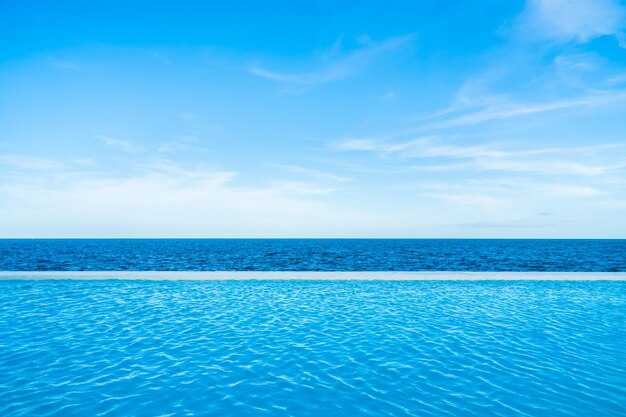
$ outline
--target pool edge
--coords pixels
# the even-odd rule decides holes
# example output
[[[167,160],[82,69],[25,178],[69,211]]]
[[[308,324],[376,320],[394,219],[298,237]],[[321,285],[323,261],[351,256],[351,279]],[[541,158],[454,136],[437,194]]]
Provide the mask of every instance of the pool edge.
[[[137,280],[168,280],[175,281],[182,280],[205,281],[232,280],[348,280],[414,281],[421,280],[454,281],[474,281],[478,280],[501,281],[527,280],[532,281],[542,280],[557,281],[626,281],[626,272],[495,272],[427,271],[404,272],[392,271],[345,271],[337,272],[325,271],[321,272],[315,271],[0,271],[0,280]]]

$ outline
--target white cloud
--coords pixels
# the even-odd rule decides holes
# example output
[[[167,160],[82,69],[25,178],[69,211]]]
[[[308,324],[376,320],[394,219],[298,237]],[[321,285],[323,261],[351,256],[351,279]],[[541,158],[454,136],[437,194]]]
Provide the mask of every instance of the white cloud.
[[[493,160],[481,159],[477,161],[476,168],[484,170],[517,172],[550,175],[572,175],[595,176],[601,175],[612,170],[620,169],[624,166],[593,166],[574,162],[549,160],[530,161],[526,160]]]
[[[553,154],[584,154],[592,152],[624,148],[626,146],[613,144],[605,144],[577,147],[552,147],[511,150],[503,150],[494,145],[453,145],[442,143],[434,137],[423,137],[406,141],[389,141],[373,139],[348,139],[331,142],[328,147],[332,150],[342,152],[351,151],[374,152],[384,156],[392,154],[398,154],[406,158],[431,158],[435,157],[464,158],[504,158]]]
[[[592,185],[567,182],[541,181],[515,177],[503,177],[503,178],[451,180],[432,182],[419,182],[405,185],[399,189],[415,193],[422,197],[442,201],[450,210],[463,206],[470,208],[479,207],[489,212],[478,223],[491,222],[490,215],[507,218],[509,214],[514,212],[518,215],[540,212],[542,216],[547,215],[545,207],[568,207],[567,201],[576,201],[581,204],[594,204],[598,202],[598,197],[607,193],[602,189]]]
[[[175,139],[171,141],[163,143],[157,147],[157,151],[163,153],[186,151],[192,149],[195,151],[202,150],[206,150],[196,146],[199,142],[198,138],[191,136],[180,136]]]
[[[78,72],[81,70],[79,66],[75,63],[71,61],[63,60],[52,60],[52,65],[57,69],[64,72]]]
[[[491,207],[503,204],[504,201],[495,197],[483,194],[484,193],[469,193],[422,193],[419,195],[426,197],[445,201],[446,202],[454,204],[459,204],[471,206],[486,206]]]
[[[129,153],[135,153],[139,152],[143,150],[143,148],[136,146],[130,142],[110,137],[106,136],[101,136],[99,135],[95,138],[104,143],[107,147]]]
[[[311,183],[302,181],[282,180],[276,180],[271,183],[272,188],[291,194],[298,195],[319,195],[330,194],[339,190],[337,188],[320,186],[319,184]]]
[[[391,90],[389,90],[382,96],[382,100],[383,102],[387,102],[392,101],[395,97],[395,91]]]
[[[617,85],[621,84],[626,83],[626,71],[622,73],[618,74],[611,77],[606,80],[605,83],[609,85]]]
[[[340,176],[327,172],[315,169],[302,167],[294,165],[284,164],[273,164],[277,167],[288,171],[292,173],[299,174],[312,177],[313,178],[325,181],[338,182],[348,182],[353,180],[351,178]]]
[[[351,138],[338,141],[335,141],[329,144],[330,149],[337,151],[371,151],[384,152],[387,146],[377,141],[372,139]]]
[[[626,210],[626,200],[618,200],[612,199],[614,200],[606,200],[598,202],[598,206],[601,207],[613,209],[617,209]]]
[[[537,190],[551,195],[559,195],[571,197],[594,197],[603,194],[603,192],[594,187],[577,185],[571,185],[554,184],[550,185],[537,185]]]
[[[623,6],[617,0],[529,0],[526,10],[522,16],[522,29],[526,37],[540,37],[547,40],[559,42],[570,42],[585,43],[600,36],[613,35],[621,39],[626,22],[626,12]]]
[[[556,176],[600,176],[613,171],[617,171],[623,169],[626,165],[624,164],[610,165],[592,165],[575,162],[551,159],[528,160],[512,159],[498,159],[478,158],[467,162],[443,164],[424,164],[411,166],[407,171],[420,172],[439,172],[462,171],[496,171]]]
[[[5,154],[0,156],[0,163],[4,164],[11,167],[20,169],[42,171],[63,169],[65,165],[61,162],[45,158],[26,155]]]
[[[11,183],[0,183],[0,236],[153,236],[206,236],[305,236],[342,235],[346,229],[356,231],[365,218],[363,214],[328,206],[316,200],[318,196],[333,191],[308,183],[284,182],[270,183],[264,186],[248,187],[233,184],[237,174],[229,171],[188,170],[163,163],[137,174],[121,178],[110,176],[96,176],[76,171],[50,176],[24,176]]]
[[[236,172],[201,169],[190,170],[166,159],[141,166],[136,173],[122,177],[117,174],[82,171],[72,164],[59,171],[24,173],[0,184],[0,236],[151,237],[230,237],[263,236],[267,237],[392,236],[423,235],[425,229],[434,236],[459,236],[454,224],[504,221],[530,213],[555,210],[569,206],[562,201],[576,200],[575,211],[584,212],[584,204],[596,204],[598,197],[617,198],[614,190],[621,189],[623,184],[609,184],[590,176],[576,181],[497,177],[449,180],[431,184],[419,182],[410,187],[394,188],[387,183],[378,191],[370,187],[366,190],[351,189],[354,200],[346,194],[330,198],[329,194],[340,192],[341,178],[325,177],[328,172],[288,165],[280,167],[312,178],[301,180],[276,180],[253,186],[240,185],[244,180]]]
[[[479,145],[453,145],[441,143],[431,136],[402,142],[379,141],[372,139],[350,139],[334,142],[329,145],[332,150],[343,152],[351,151],[368,152],[396,163],[393,170],[386,170],[390,173],[426,172],[441,173],[455,171],[496,171],[522,173],[531,175],[568,176],[600,176],[626,168],[625,146],[617,144],[610,144],[574,147],[551,147],[524,149],[503,149],[495,144]],[[407,165],[405,160],[420,160],[425,162],[418,164]],[[445,160],[435,163],[425,163],[430,159]],[[595,164],[589,162],[590,156],[594,154]]]
[[[517,103],[498,98],[477,100],[478,105],[466,106],[456,104],[447,109],[428,118],[439,120],[419,126],[417,130],[442,129],[476,124],[512,118],[576,108],[606,105],[626,100],[626,91],[616,90],[618,91],[598,91],[580,97],[533,103]]]
[[[591,165],[574,162],[550,159],[536,160],[520,160],[478,158],[469,162],[429,165],[431,164],[412,166],[411,170],[415,171],[434,172],[465,171],[496,171],[521,173],[552,176],[586,176],[591,177],[603,175],[613,171],[623,169],[626,165]]]
[[[359,48],[344,54],[333,53],[332,56],[339,55],[339,57],[330,60],[330,62],[323,62],[319,64],[317,69],[306,72],[286,72],[269,70],[258,65],[254,65],[250,68],[250,72],[254,75],[274,81],[287,84],[304,85],[314,85],[323,84],[344,79],[356,72],[373,59],[385,53],[396,50],[412,41],[414,37],[411,35],[406,35],[388,39],[380,42],[373,42],[369,41]]]

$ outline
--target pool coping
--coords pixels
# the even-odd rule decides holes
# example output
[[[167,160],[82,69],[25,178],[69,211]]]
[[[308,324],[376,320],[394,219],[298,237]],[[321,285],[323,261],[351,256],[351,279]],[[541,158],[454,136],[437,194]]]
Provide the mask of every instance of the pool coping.
[[[418,271],[412,272],[390,271],[342,271],[338,272],[326,271],[0,271],[0,280],[145,280],[198,281],[247,280],[354,280],[413,281],[423,280],[446,281],[475,281],[479,280],[498,281],[528,280],[533,281],[626,281],[626,272],[473,272],[451,271]]]

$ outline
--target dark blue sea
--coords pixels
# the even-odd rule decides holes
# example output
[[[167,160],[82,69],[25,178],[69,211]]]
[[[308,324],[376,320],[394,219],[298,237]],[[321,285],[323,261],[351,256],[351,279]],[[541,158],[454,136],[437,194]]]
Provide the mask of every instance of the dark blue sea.
[[[499,239],[85,239],[2,239],[0,243],[0,270],[11,271],[104,271],[123,270],[222,271],[480,271],[555,271],[626,272],[626,240],[521,240]]]

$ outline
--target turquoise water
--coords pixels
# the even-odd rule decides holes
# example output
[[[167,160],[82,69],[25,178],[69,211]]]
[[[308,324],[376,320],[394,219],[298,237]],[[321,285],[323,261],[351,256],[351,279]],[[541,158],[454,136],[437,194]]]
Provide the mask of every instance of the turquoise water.
[[[128,270],[147,271],[151,270],[172,271],[417,271],[541,271],[626,272],[626,240],[542,239],[0,239],[0,271],[115,271]]]
[[[502,282],[270,281],[150,282],[128,281],[0,281],[0,416],[489,416],[626,416],[626,282]]]

